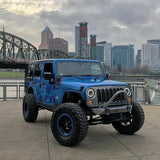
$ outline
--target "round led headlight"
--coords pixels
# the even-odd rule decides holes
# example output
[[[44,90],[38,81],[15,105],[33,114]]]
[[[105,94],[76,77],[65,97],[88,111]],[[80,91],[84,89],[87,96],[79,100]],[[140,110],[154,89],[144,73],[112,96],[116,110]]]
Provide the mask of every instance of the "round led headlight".
[[[95,90],[91,88],[87,90],[87,95],[89,98],[93,98],[95,95]]]
[[[125,88],[124,90],[129,98],[130,95],[131,97],[131,92],[129,88]]]

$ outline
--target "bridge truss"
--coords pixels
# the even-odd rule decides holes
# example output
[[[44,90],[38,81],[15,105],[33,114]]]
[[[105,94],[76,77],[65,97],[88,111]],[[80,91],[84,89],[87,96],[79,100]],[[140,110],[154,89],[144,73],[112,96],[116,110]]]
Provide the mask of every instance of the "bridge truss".
[[[2,31],[0,31],[0,61],[7,62],[22,62],[27,62],[31,60],[35,60],[39,59],[38,55],[37,48],[30,43],[23,39],[15,35]]]
[[[42,50],[38,50],[39,59],[51,59],[64,58],[62,59],[70,58],[70,56],[62,51],[58,50],[54,50],[44,49],[40,49]]]

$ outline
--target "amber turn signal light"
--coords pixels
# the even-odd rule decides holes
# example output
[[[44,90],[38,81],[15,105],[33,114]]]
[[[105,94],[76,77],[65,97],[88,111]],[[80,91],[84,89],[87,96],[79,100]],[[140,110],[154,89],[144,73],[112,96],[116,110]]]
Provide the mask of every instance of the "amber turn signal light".
[[[92,104],[92,101],[88,101],[89,104]]]

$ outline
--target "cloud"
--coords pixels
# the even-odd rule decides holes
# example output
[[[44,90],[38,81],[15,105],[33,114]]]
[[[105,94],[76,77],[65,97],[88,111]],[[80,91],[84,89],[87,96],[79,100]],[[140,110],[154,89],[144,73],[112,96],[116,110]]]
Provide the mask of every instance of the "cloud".
[[[141,47],[141,44],[145,42],[148,39],[160,38],[160,2],[157,0],[154,1],[152,0],[103,0],[99,1],[95,0],[79,0],[81,1],[73,0],[63,0],[59,1],[53,0],[41,0],[37,1],[29,0],[14,0],[16,1],[8,0],[0,0],[0,6],[4,6],[0,8],[0,25],[4,24],[8,30],[12,33],[17,34],[27,40],[31,42],[37,46],[40,42],[40,34],[43,29],[48,25],[53,32],[55,37],[60,37],[65,39],[69,41],[69,50],[74,50],[74,39],[75,35],[74,31],[75,27],[79,22],[84,21],[88,21],[88,30],[89,34],[97,34],[97,41],[105,40],[113,43],[114,44],[126,44],[131,43],[135,44],[137,49]]]
[[[17,14],[32,15],[40,12],[44,10],[49,11],[55,10],[59,10],[61,7],[61,3],[64,1],[62,0],[59,2],[60,1],[46,0],[37,0],[39,1],[31,0],[1,0],[0,3],[1,8],[5,9],[9,11]]]
[[[0,30],[2,30],[2,25],[4,25],[5,29],[5,31],[11,33],[20,37],[32,43],[33,45],[38,46],[40,42],[40,34],[41,30],[40,28],[44,27],[43,26],[39,21],[38,19],[37,21],[37,17],[36,15],[34,16],[21,15],[10,12],[4,9],[0,9]]]

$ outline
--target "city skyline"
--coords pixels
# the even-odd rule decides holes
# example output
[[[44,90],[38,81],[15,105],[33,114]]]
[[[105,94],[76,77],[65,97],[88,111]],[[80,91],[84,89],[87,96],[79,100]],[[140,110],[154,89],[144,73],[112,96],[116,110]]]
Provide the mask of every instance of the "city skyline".
[[[150,0],[141,0],[143,1],[136,0],[132,1],[126,0],[122,1],[118,0],[111,0],[96,1],[94,0],[90,1],[63,0],[59,1],[49,0],[43,1],[41,0],[36,2],[32,0],[27,1],[21,0],[6,0],[4,1],[0,0],[0,29],[2,30],[4,24],[6,32],[13,33],[25,39],[33,44],[38,47],[40,40],[40,32],[45,26],[49,26],[55,33],[55,37],[61,37],[69,41],[69,51],[74,51],[74,27],[78,22],[83,21],[87,21],[89,24],[89,33],[98,35],[97,40],[98,41],[106,40],[113,43],[114,45],[121,44],[135,44],[135,50],[141,48],[141,44],[145,42],[148,39],[156,39],[160,38],[159,18],[160,12],[160,2],[156,1],[154,3]]]

